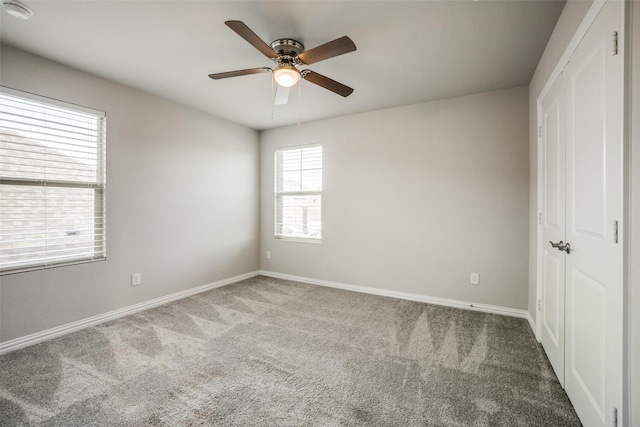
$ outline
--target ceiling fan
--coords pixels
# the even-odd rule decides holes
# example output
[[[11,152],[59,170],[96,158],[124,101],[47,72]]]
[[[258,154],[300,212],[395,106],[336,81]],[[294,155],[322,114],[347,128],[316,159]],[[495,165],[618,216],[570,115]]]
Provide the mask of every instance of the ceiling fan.
[[[273,72],[274,78],[278,84],[276,95],[275,104],[286,104],[288,96],[288,89],[296,84],[303,78],[308,81],[344,97],[348,96],[352,93],[353,89],[325,76],[307,69],[299,70],[298,67],[315,63],[356,50],[356,46],[349,37],[344,36],[309,50],[305,51],[303,45],[296,40],[287,38],[277,39],[268,45],[241,21],[225,21],[225,24],[267,57],[276,63],[276,68],[262,67],[210,74],[209,77],[215,80],[260,73]]]

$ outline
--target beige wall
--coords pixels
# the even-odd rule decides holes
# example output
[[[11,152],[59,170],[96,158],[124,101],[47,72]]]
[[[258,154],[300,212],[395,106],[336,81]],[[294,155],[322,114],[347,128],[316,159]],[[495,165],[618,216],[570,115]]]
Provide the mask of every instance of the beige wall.
[[[4,342],[36,332],[258,269],[258,138],[258,132],[129,88],[125,87],[7,47],[2,47],[0,84],[100,110],[107,112],[107,261],[0,276],[0,340]],[[143,285],[130,287],[130,273],[141,272]]]
[[[529,188],[528,139],[528,93],[526,87],[511,89],[355,115],[265,131],[261,135],[261,268],[265,270],[342,283],[521,309],[526,309],[528,254],[527,236]],[[319,245],[273,239],[273,150],[278,147],[311,144],[323,143],[323,241]],[[480,286],[469,285],[469,272],[480,272]],[[266,260],[266,250],[270,250],[273,258]]]

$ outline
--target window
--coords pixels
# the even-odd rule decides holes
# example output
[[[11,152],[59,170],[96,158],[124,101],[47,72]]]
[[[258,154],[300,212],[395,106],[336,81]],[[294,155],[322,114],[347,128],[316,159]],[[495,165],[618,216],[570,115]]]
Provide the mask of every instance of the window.
[[[106,255],[105,242],[105,113],[5,88],[0,88],[0,273],[11,273],[50,266],[104,259]]]
[[[310,146],[275,149],[275,238],[300,239],[320,242],[322,233],[321,218],[322,168],[322,145],[316,145]]]

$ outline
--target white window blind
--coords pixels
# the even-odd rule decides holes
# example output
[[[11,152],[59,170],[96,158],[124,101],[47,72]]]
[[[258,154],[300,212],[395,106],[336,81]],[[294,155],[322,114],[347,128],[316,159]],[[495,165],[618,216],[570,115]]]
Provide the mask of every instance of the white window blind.
[[[0,273],[8,273],[56,265],[102,259],[106,256],[105,235],[105,113],[5,88],[0,88]]]
[[[275,238],[306,239],[318,241],[322,238],[321,209],[322,177],[322,145],[318,145],[298,147],[275,149]]]

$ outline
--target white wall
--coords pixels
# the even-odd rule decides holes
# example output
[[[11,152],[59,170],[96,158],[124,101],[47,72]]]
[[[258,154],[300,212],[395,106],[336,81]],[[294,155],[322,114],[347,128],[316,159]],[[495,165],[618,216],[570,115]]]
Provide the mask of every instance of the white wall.
[[[258,270],[258,171],[259,167],[258,132],[129,88],[63,66],[8,47],[2,47],[1,80],[2,85],[106,111],[107,115],[107,261],[0,276],[0,338],[2,342],[183,290]],[[130,287],[130,273],[142,273],[142,286]]]
[[[261,268],[265,270],[336,282],[521,309],[527,309],[527,235],[529,190],[528,135],[528,93],[526,87],[512,89],[372,112],[264,131],[261,136]],[[273,150],[277,147],[311,144],[323,143],[323,241],[319,245],[273,239]],[[480,272],[480,286],[469,285],[469,272]],[[272,259],[266,260],[265,250],[271,250]]]
[[[538,65],[529,86],[529,106],[530,178],[529,182],[530,188],[529,235],[528,239],[529,245],[529,274],[528,311],[535,321],[537,314],[536,305],[537,283],[537,191],[537,164],[538,160],[537,153],[537,100],[543,88],[567,47],[573,36],[592,4],[591,0],[569,0],[565,5]]]

